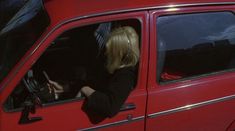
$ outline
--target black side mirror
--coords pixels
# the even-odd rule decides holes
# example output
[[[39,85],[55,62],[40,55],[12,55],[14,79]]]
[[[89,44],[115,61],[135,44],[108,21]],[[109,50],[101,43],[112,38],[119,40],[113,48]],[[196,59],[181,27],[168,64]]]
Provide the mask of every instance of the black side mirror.
[[[26,100],[24,103],[24,107],[21,113],[21,115],[20,119],[18,123],[21,124],[27,124],[35,122],[42,120],[42,117],[29,117],[30,113],[35,114],[36,112],[36,104],[39,104],[38,99],[34,96],[32,97],[31,95],[30,99]]]

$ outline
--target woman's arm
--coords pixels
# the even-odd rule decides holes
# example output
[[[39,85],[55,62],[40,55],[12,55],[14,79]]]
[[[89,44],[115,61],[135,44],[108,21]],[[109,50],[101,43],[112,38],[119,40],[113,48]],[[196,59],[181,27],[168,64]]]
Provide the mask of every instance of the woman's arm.
[[[51,80],[47,81],[50,83],[47,84],[49,91],[50,94],[54,93],[56,101],[58,98],[59,100],[59,95],[64,92],[64,87],[56,82]]]
[[[95,91],[95,90],[88,86],[85,86],[81,88],[81,92],[87,97],[88,97],[94,93]]]

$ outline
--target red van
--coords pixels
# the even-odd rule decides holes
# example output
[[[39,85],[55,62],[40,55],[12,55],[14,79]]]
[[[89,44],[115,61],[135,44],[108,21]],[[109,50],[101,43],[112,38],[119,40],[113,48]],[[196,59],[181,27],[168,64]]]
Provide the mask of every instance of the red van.
[[[94,130],[173,131],[235,131],[235,12],[235,1],[221,0],[177,0],[173,1],[139,0],[115,1],[111,0],[93,1],[71,0],[1,0],[0,6],[0,131],[13,131],[17,130],[26,131],[51,131]],[[51,79],[64,83],[72,84],[81,82],[88,78],[98,82],[102,77],[104,59],[97,43],[96,34],[101,24],[108,24],[111,29],[122,26],[132,26],[139,35],[141,53],[138,68],[136,85],[117,115],[95,124],[82,109],[84,98],[76,95],[76,89],[71,90],[56,99],[51,98],[46,87],[47,79]]]

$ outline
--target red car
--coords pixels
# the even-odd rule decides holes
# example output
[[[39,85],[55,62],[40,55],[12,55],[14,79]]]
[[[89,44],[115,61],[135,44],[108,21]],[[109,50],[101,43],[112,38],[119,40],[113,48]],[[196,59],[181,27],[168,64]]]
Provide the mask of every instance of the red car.
[[[0,131],[13,131],[17,130],[26,131],[38,130],[43,131],[97,130],[170,131],[231,131],[235,130],[235,7],[235,1],[221,0],[177,0],[173,1],[137,0],[115,1],[111,0],[93,1],[71,0],[29,0],[25,1],[19,0],[1,0],[0,5],[0,112]],[[109,118],[97,123],[92,122],[91,118],[81,109],[85,98],[77,95],[78,89],[68,87],[68,91],[54,99],[48,94],[48,89],[46,85],[48,79],[56,80],[65,85],[82,82],[88,78],[95,82],[102,79],[104,61],[103,52],[97,43],[104,40],[103,36],[97,40],[97,34],[102,35],[101,26],[105,31],[122,26],[132,26],[139,35],[141,53],[138,66],[136,86],[116,116]]]

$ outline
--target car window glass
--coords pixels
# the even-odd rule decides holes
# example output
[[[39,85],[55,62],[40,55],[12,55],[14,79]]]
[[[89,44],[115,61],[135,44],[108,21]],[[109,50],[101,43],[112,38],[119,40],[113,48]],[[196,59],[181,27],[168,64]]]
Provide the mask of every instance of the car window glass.
[[[106,63],[106,59],[104,55],[105,52],[105,48],[102,48],[102,41],[104,42],[106,38],[102,38],[102,34],[106,34],[104,30],[111,30],[121,26],[130,26],[134,28],[137,32],[140,38],[142,37],[140,33],[141,29],[140,22],[135,19],[127,19],[129,20],[112,21],[112,22],[94,24],[76,28],[70,30],[65,32],[55,39],[47,49],[33,66],[27,73],[5,102],[4,107],[6,111],[13,111],[23,107],[24,103],[27,99],[32,99],[29,97],[32,93],[40,98],[41,102],[45,105],[55,103],[62,103],[70,101],[79,100],[84,98],[78,93],[84,82],[88,81],[93,84],[102,85],[106,80],[107,75],[107,71],[105,68]],[[47,85],[48,81],[46,80],[49,79],[57,82],[64,87],[63,91],[64,92],[56,96],[55,96],[51,90]],[[99,28],[104,28],[100,30],[96,30]],[[99,26],[102,24],[105,26]],[[100,36],[96,36],[99,34]]]
[[[171,15],[161,16],[157,18],[157,37],[158,63],[157,68],[158,72],[157,77],[158,81],[163,82],[181,79],[196,76],[204,75],[226,70],[235,68],[235,15],[231,12],[209,12],[207,13],[184,14],[176,15]]]
[[[47,14],[47,13],[44,9],[42,3],[39,3],[40,0],[20,1],[16,2],[16,0],[11,1],[7,1],[5,0],[0,2],[0,9],[3,5],[5,7],[1,9],[0,10],[0,82],[5,78],[16,64],[33,45],[37,41],[48,26],[50,23],[50,19]],[[21,4],[26,3],[23,5]]]

